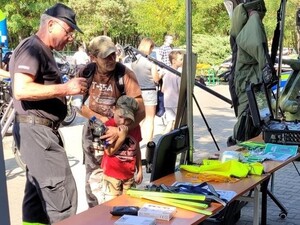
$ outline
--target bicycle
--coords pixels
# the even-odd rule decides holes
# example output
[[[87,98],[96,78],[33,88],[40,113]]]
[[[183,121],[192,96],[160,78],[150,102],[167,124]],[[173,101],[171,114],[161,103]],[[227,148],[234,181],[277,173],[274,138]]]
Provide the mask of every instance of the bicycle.
[[[76,70],[77,69],[70,65],[70,64],[62,54],[56,51],[54,51],[54,55],[55,55],[57,59],[56,60],[62,77],[66,75],[67,79],[71,79],[75,77]],[[70,125],[75,119],[77,115],[77,112],[75,107],[71,105],[73,96],[66,96],[67,104],[67,114],[65,118],[62,122],[62,125],[65,126]]]
[[[1,133],[2,137],[4,137],[12,134],[13,124],[15,117],[15,110],[13,106],[13,100],[11,96],[10,87],[10,80],[9,78],[7,79],[3,79],[0,84],[0,104],[1,102],[0,110],[1,122],[0,120],[1,129]],[[12,142],[12,151],[16,160],[17,163],[20,168],[25,171],[26,167],[26,165],[23,161],[20,152],[17,147],[14,140]]]

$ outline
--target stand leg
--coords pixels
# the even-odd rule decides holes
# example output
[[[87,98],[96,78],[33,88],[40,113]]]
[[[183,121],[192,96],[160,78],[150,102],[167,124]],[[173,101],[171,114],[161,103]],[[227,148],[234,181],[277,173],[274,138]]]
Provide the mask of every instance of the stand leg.
[[[292,162],[299,176],[300,176],[300,173],[294,161]]]
[[[259,187],[255,187],[254,190],[254,205],[253,220],[253,225],[259,225],[259,217],[260,219],[259,215],[260,205],[259,203],[260,203],[259,199],[260,201],[259,194]]]
[[[205,118],[205,117],[201,109],[199,104],[198,103],[197,99],[195,98],[194,93],[192,96],[197,106],[204,121],[209,132],[211,136],[218,151],[220,151],[219,147],[212,133],[211,129],[208,124],[206,119]]]
[[[278,207],[281,211],[279,215],[281,219],[287,218],[286,217],[288,213],[287,210],[284,206],[275,196],[268,188],[268,184],[270,179],[268,179],[261,184],[262,199],[261,218],[261,225],[266,225],[267,223],[267,197],[269,196],[271,199]]]
[[[287,210],[284,206],[275,196],[268,188],[267,190],[267,194],[272,200],[279,208],[281,211],[280,215],[279,213],[280,218],[284,219],[284,217],[285,219],[288,213]]]
[[[261,204],[262,202],[261,209],[261,225],[266,225],[267,223],[267,188],[269,180],[268,178],[267,180],[262,183],[261,186],[262,199]]]

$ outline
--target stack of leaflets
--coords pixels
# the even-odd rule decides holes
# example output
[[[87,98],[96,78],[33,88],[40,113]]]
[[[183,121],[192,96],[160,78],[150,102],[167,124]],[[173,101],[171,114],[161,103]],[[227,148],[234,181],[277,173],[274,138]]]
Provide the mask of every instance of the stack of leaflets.
[[[280,161],[284,161],[291,157],[295,156],[297,153],[298,149],[298,145],[287,145],[273,144],[267,143],[264,152],[264,154],[267,159]]]
[[[114,222],[114,225],[154,225],[156,224],[156,220],[154,218],[138,216],[128,215],[123,215],[123,216],[118,219],[118,220]]]
[[[157,219],[165,220],[169,221],[174,215],[176,212],[176,207],[166,206],[154,204],[145,203],[143,206],[138,212],[138,216],[142,216],[149,217]]]
[[[298,145],[283,145],[279,144],[267,143],[265,146],[265,148],[259,151],[255,150],[250,150],[248,155],[246,156],[244,161],[247,162],[254,162],[252,161],[262,162],[266,160],[283,161],[284,161],[296,155],[298,151]]]

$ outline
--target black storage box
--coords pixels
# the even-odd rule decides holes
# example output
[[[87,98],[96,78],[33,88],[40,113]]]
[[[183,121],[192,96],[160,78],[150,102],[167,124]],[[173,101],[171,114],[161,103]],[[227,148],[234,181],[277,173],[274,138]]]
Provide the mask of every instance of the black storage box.
[[[267,91],[266,86],[262,83],[257,84],[250,84],[247,89],[247,94],[249,102],[249,106],[253,121],[254,126],[261,128],[263,136],[265,143],[287,144],[296,145],[300,145],[300,121],[285,121],[277,119],[274,119],[273,113],[271,105],[271,98],[270,91]]]

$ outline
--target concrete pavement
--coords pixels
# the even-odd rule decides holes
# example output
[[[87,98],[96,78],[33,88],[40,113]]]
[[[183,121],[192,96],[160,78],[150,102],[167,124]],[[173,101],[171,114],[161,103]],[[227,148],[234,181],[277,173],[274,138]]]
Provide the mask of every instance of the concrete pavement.
[[[195,87],[194,94],[204,115],[204,119],[201,115],[199,110],[194,103],[194,150],[195,148],[194,160],[199,159],[204,152],[213,152],[217,150],[216,146],[212,139],[212,135],[215,139],[220,149],[226,148],[226,143],[227,137],[231,135],[233,126],[236,120],[233,111],[227,103],[199,88]],[[276,172],[274,181],[274,190],[276,195],[288,210],[288,215],[284,220],[279,217],[280,211],[278,207],[268,198],[268,225],[294,225],[299,224],[300,218],[299,210],[300,208],[300,178],[293,164],[290,164],[277,172]],[[9,204],[11,225],[20,225],[22,220],[21,209],[25,178],[25,174],[17,165],[11,151],[12,136],[3,137],[3,143],[6,171]],[[78,213],[87,209],[84,191],[84,180],[85,174],[82,162],[81,137],[82,127],[85,119],[79,116],[70,126],[60,128],[64,138],[70,165],[72,169],[77,184],[79,200]],[[243,208],[241,218],[236,225],[252,225],[253,203],[250,203]],[[155,123],[155,142],[159,139],[163,130],[164,126],[161,118],[156,118]],[[217,85],[210,88],[223,95],[229,98],[228,85]],[[150,175],[144,172],[144,181],[142,185],[148,184]],[[298,161],[294,164],[300,168],[300,164]],[[145,147],[145,143],[142,142],[140,146]],[[209,131],[211,129],[212,134]]]

